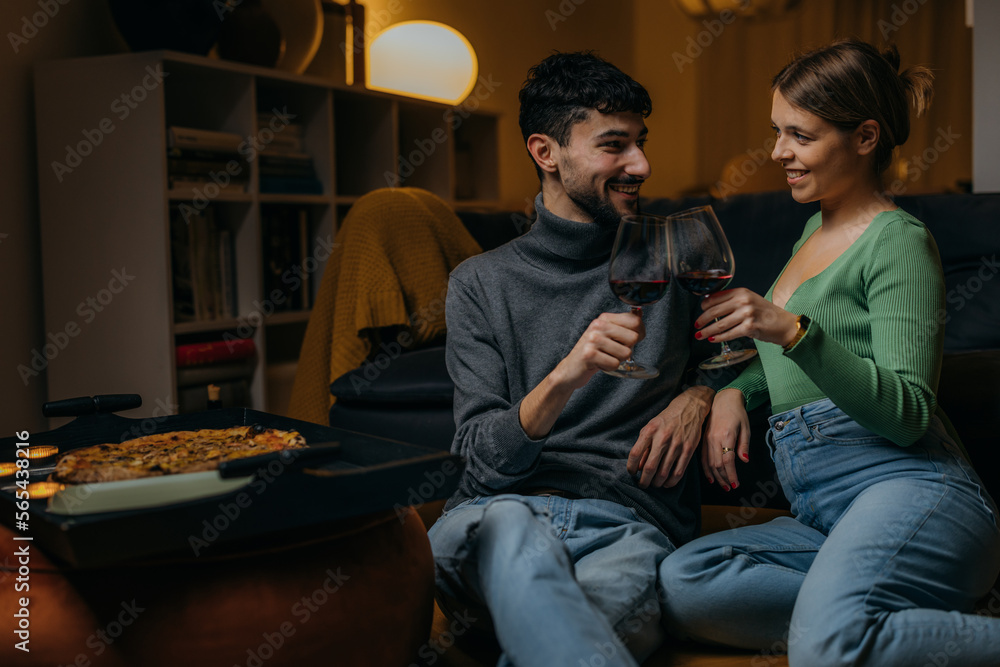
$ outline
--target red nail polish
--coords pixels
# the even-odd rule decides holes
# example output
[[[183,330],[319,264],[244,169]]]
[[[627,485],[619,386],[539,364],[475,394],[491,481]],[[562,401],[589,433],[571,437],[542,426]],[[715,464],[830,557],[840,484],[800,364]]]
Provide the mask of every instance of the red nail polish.
[[[748,454],[742,454],[741,457],[744,462],[749,462],[749,458]]]
[[[732,489],[735,489],[739,487],[739,483],[738,482],[734,482],[732,485]]]
[[[731,490],[729,486],[727,485],[723,485],[724,490],[727,492],[728,492]]]
[[[694,337],[699,340],[703,337],[703,336],[702,332],[698,331],[700,332],[696,332]]]
[[[701,324],[699,322],[695,322],[694,325],[694,326],[696,329],[700,329],[701,328]]]
[[[715,342],[715,338],[716,337],[712,336],[708,338],[709,343],[710,342]]]

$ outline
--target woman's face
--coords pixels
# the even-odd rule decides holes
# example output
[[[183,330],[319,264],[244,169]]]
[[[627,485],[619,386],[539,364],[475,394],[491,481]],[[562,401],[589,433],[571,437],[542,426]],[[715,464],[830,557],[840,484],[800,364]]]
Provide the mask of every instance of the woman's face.
[[[858,194],[856,187],[870,188],[870,168],[867,161],[857,150],[854,133],[844,132],[829,122],[809,112],[790,104],[778,90],[773,93],[771,121],[776,134],[776,142],[771,157],[783,166],[794,199],[802,204],[819,200],[830,205]]]

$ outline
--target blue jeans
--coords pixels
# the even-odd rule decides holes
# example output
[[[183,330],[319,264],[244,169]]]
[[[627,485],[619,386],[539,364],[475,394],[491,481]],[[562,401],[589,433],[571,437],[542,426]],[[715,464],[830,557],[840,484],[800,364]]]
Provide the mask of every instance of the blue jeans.
[[[787,651],[791,666],[859,665],[913,667],[950,664],[966,667],[1000,665],[1000,620],[966,613],[990,589],[1000,568],[1000,533],[997,526],[997,508],[939,420],[934,418],[924,438],[909,447],[900,447],[856,424],[827,398],[771,417],[767,441],[783,488],[796,518],[784,517],[760,526],[746,526],[700,538],[675,551],[660,567],[665,592],[664,621],[671,630],[700,640],[761,650],[759,665],[767,664],[767,655]]]
[[[472,499],[445,513],[428,531],[435,559],[438,603],[447,616],[495,633],[503,653],[498,665],[585,667],[635,665],[654,651],[664,638],[657,589],[658,566],[674,548],[667,536],[626,507],[603,500],[504,494]]]

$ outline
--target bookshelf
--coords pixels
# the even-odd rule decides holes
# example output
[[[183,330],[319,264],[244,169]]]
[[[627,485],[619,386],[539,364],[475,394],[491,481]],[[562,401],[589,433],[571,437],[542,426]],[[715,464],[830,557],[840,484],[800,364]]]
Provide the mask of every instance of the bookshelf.
[[[176,412],[202,409],[213,374],[223,384],[223,402],[283,414],[312,302],[340,221],[357,198],[376,188],[406,185],[427,188],[458,208],[495,208],[498,195],[497,116],[480,112],[458,116],[448,107],[345,86],[325,79],[166,51],[40,62],[35,71],[35,86],[45,327],[50,332],[76,331],[65,345],[47,350],[48,400],[104,393],[140,393],[145,404],[127,416],[152,418]],[[217,345],[221,342],[254,354],[191,367],[177,356],[177,348]],[[178,127],[241,140],[224,153],[203,155],[185,143]]]

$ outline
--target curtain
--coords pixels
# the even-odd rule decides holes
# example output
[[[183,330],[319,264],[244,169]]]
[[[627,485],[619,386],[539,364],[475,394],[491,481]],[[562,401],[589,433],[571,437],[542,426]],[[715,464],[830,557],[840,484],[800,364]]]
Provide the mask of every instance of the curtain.
[[[876,44],[896,43],[901,55],[901,69],[914,64],[930,66],[935,75],[935,98],[928,113],[918,119],[911,115],[911,132],[908,141],[898,149],[898,157],[887,177],[887,186],[898,180],[897,188],[908,194],[961,190],[971,181],[972,147],[972,75],[971,30],[965,26],[965,0],[806,0],[780,19],[752,20],[740,18],[728,25],[699,58],[698,109],[698,181],[705,184],[717,184],[725,166],[736,158],[758,162],[773,135],[770,126],[770,80],[794,55],[839,38],[857,37]],[[760,164],[760,170],[777,169],[777,165]]]

